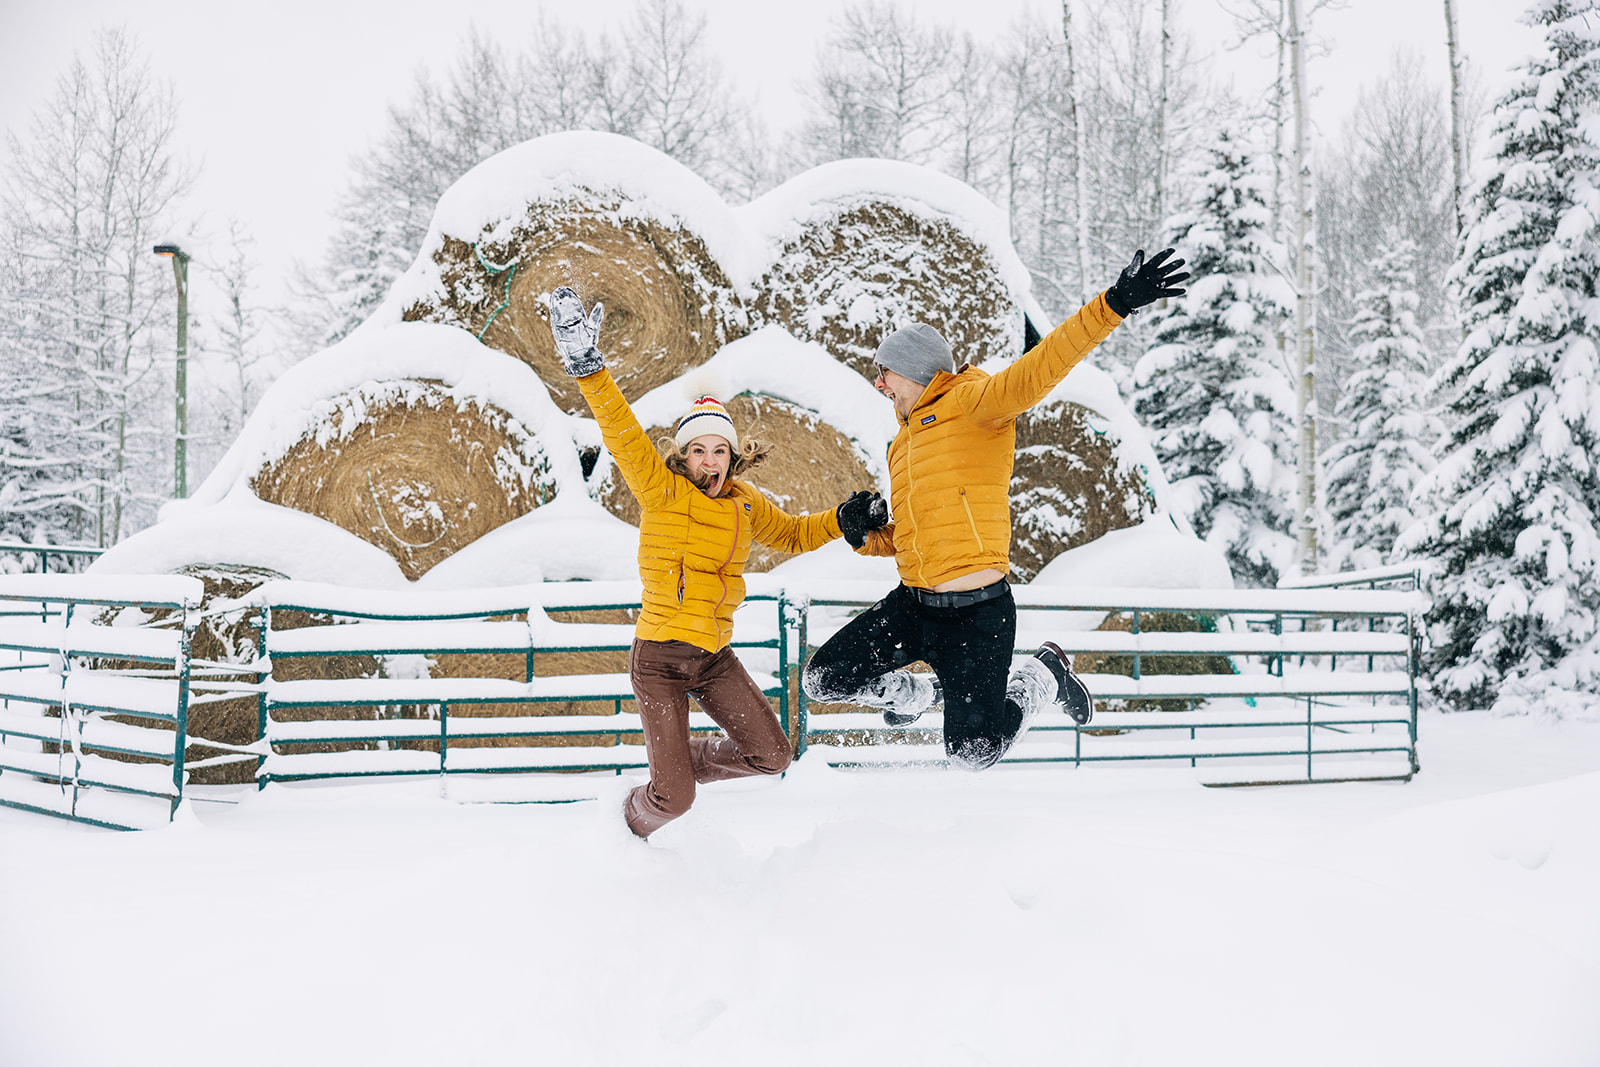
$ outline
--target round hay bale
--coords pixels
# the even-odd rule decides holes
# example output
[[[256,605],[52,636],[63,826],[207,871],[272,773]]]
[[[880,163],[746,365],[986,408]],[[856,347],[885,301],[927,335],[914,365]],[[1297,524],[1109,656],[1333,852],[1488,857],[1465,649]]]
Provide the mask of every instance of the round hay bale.
[[[722,346],[748,333],[748,317],[736,292],[698,235],[630,210],[628,203],[596,194],[589,198],[533,203],[515,224],[486,227],[476,244],[448,235],[436,255],[444,292],[409,305],[402,314],[406,321],[423,320],[460,325],[486,344],[530,364],[545,381],[556,404],[571,414],[588,415],[587,407],[556,353],[548,324],[547,296],[562,284],[574,287],[588,306],[602,301],[606,313],[600,341],[613,375],[630,401],[705,361]]]
[[[775,397],[759,394],[742,394],[729,401],[726,406],[743,439],[758,439],[773,445],[772,453],[747,476],[767,497],[791,515],[829,511],[856,490],[877,488],[877,480],[869,471],[865,454],[857,444],[824,421],[818,413]],[[641,512],[635,498],[613,466],[601,483],[600,500],[608,510],[632,525],[638,526]],[[766,572],[791,556],[756,543],[746,566],[746,572]],[[652,440],[670,434],[670,427],[650,427],[647,431]]]
[[[897,328],[919,321],[936,327],[951,345],[958,365],[1022,352],[1024,311],[1005,284],[992,254],[944,219],[919,216],[892,202],[868,197],[810,221],[758,281],[751,311],[752,327],[777,323],[799,339],[816,342],[867,378],[874,377],[872,356],[883,337]]]
[[[388,551],[411,581],[468,543],[509,521],[533,510],[553,496],[556,483],[541,445],[519,422],[494,405],[455,398],[437,381],[407,379],[370,384],[327,400],[311,422],[316,428],[252,476],[251,489],[263,500],[319,516]]]
[[[1010,486],[1013,526],[1010,556],[1014,581],[1028,581],[1061,552],[1086,544],[1111,531],[1139,525],[1156,512],[1155,500],[1141,468],[1125,469],[1118,456],[1119,441],[1094,412],[1073,402],[1047,402],[1025,413],[1017,419],[1017,449]]]

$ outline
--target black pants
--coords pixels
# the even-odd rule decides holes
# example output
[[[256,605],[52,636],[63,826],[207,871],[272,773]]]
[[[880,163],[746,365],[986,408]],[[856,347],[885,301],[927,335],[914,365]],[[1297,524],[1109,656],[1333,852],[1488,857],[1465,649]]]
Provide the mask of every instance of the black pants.
[[[921,659],[933,668],[943,689],[945,746],[948,755],[959,764],[976,770],[996,763],[1018,734],[1023,720],[1023,709],[1005,693],[1016,634],[1016,607],[1009,588],[993,599],[961,608],[925,607],[904,584],[846,625],[816,651],[807,664],[802,680],[810,700],[862,703],[851,698],[868,689],[890,672]]]

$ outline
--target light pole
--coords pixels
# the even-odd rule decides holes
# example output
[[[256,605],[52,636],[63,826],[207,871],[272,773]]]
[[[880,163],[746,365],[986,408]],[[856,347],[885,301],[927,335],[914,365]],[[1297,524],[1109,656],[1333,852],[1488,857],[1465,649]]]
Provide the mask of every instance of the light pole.
[[[187,270],[190,257],[175,244],[161,244],[154,247],[154,254],[171,257],[177,289],[177,322],[175,436],[175,498],[186,499],[187,391]]]

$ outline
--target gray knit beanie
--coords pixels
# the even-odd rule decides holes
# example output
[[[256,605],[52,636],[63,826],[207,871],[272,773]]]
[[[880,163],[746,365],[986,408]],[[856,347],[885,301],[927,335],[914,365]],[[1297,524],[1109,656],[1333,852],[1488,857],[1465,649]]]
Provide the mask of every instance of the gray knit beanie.
[[[951,348],[937,330],[923,322],[895,330],[881,341],[874,358],[875,362],[921,385],[928,385],[939,371],[954,372],[955,366]]]

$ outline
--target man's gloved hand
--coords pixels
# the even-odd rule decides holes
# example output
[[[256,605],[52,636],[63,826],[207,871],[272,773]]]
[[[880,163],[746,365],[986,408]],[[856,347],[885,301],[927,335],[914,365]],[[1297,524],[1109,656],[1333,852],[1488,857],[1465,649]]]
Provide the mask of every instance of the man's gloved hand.
[[[1107,302],[1115,313],[1124,318],[1133,312],[1159,299],[1183,295],[1187,290],[1174,287],[1190,277],[1189,272],[1177,273],[1185,264],[1184,260],[1167,261],[1176,251],[1170,246],[1146,261],[1142,249],[1137,252],[1129,266],[1124,269],[1116,282],[1106,293]]]
[[[836,512],[842,534],[853,548],[861,548],[865,543],[867,533],[888,524],[888,505],[879,493],[860,489],[839,505]]]
[[[598,332],[604,317],[603,305],[597,302],[585,318],[580,298],[572,288],[564,286],[554,290],[549,299],[549,318],[555,345],[562,359],[565,372],[574,377],[582,377],[595,373],[604,367],[604,359],[597,347]]]

